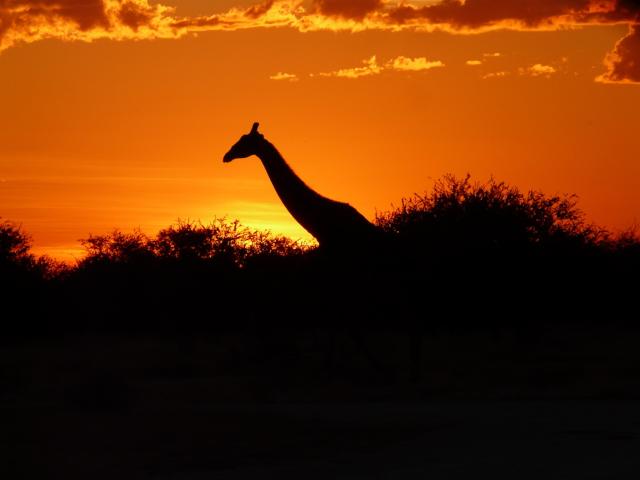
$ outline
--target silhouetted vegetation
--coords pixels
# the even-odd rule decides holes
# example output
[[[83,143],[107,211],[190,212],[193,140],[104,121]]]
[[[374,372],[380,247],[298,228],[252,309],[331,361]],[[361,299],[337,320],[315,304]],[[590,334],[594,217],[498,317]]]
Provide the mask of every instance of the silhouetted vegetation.
[[[447,176],[436,183],[433,191],[402,200],[400,207],[377,216],[376,221],[389,240],[364,251],[368,257],[335,256],[292,240],[243,227],[238,222],[219,219],[207,225],[181,221],[151,237],[139,231],[92,236],[82,241],[87,253],[75,266],[66,268],[46,258],[37,259],[30,253],[31,239],[17,226],[5,221],[0,226],[0,267],[3,273],[3,290],[10,293],[18,313],[28,307],[42,317],[26,329],[12,326],[34,335],[57,330],[174,331],[268,328],[315,325],[367,323],[370,328],[417,322],[421,328],[471,328],[505,326],[530,326],[532,322],[585,321],[584,312],[598,312],[600,322],[621,321],[623,309],[631,303],[640,259],[640,241],[634,231],[614,236],[602,228],[586,222],[574,196],[548,196],[540,192],[522,192],[494,179],[482,184]],[[454,305],[455,314],[442,315]]]
[[[0,325],[0,342],[11,341],[17,335],[24,335],[35,338],[49,334],[40,320],[45,313],[51,289],[54,279],[61,278],[63,272],[67,269],[64,265],[45,256],[37,257],[31,253],[32,240],[30,236],[22,230],[20,226],[8,221],[0,219],[0,296],[2,300],[0,310],[2,321]]]
[[[457,249],[468,251],[522,252],[535,250],[546,253],[562,251],[569,254],[604,245],[610,238],[607,231],[595,225],[586,223],[583,214],[577,207],[576,196],[549,196],[537,191],[522,193],[517,188],[492,180],[484,184],[472,183],[469,175],[463,179],[447,176],[435,183],[433,191],[423,196],[419,195],[403,200],[400,207],[394,211],[378,215],[377,222],[381,227],[428,252]]]
[[[305,250],[304,246],[286,237],[272,235],[268,232],[256,231],[243,226],[237,221],[228,221],[219,219],[206,226],[200,223],[180,221],[176,224],[160,231],[153,239],[138,230],[128,234],[116,230],[111,234],[99,236],[91,236],[82,242],[88,255],[79,263],[78,268],[89,268],[96,264],[116,264],[146,262],[157,260],[189,264],[204,263],[244,268],[250,259],[266,256],[278,257],[299,255]]]
[[[617,235],[586,221],[574,195],[549,196],[537,191],[524,192],[500,182],[473,183],[468,176],[462,179],[447,176],[436,183],[432,192],[405,199],[396,210],[378,215],[377,224],[398,239],[413,265],[412,271],[430,275],[435,297],[449,301],[453,305],[463,298],[475,305],[466,314],[476,316],[482,305],[490,306],[485,323],[509,315],[512,323],[583,321],[582,315],[588,312],[602,322],[618,321],[624,305],[628,306],[638,282],[635,276],[640,260],[638,253],[640,241],[634,230]]]
[[[614,235],[586,221],[573,196],[548,196],[539,192],[523,193],[494,179],[480,185],[467,178],[445,177],[428,193],[403,200],[399,208],[377,215],[376,223],[382,232],[380,240],[351,252],[324,251],[280,236],[245,228],[236,221],[219,219],[209,224],[181,221],[151,237],[139,231],[92,236],[82,242],[88,254],[75,265],[65,268],[46,258],[37,259],[30,252],[30,239],[18,226],[4,221],[0,227],[2,287],[7,299],[3,306],[2,337],[4,342],[63,338],[69,335],[114,335],[123,338],[157,337],[191,342],[208,337],[210,347],[217,351],[216,364],[227,374],[252,372],[278,383],[331,372],[385,376],[395,371],[418,379],[425,362],[424,343],[431,341],[431,356],[442,350],[436,340],[444,335],[455,335],[461,349],[465,338],[476,339],[462,356],[468,360],[500,346],[496,339],[506,337],[517,350],[536,351],[570,332],[625,332],[639,327],[635,315],[640,259],[640,240],[634,231]]]

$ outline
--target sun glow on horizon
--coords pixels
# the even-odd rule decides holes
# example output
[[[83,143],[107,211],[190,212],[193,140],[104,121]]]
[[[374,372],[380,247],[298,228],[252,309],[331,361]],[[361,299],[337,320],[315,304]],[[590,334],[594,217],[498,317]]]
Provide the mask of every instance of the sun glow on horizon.
[[[47,256],[63,263],[74,264],[86,257],[86,251],[81,244],[82,239],[88,238],[92,235],[96,236],[109,234],[115,231],[120,231],[126,234],[138,231],[152,238],[161,230],[177,224],[183,221],[199,223],[203,225],[207,225],[216,219],[222,219],[231,222],[237,220],[241,226],[255,230],[269,233],[275,236],[285,236],[304,245],[313,246],[317,245],[316,240],[296,222],[280,204],[274,203],[246,202],[237,202],[228,205],[228,212],[234,212],[218,216],[206,214],[206,209],[202,208],[202,215],[193,217],[172,219],[164,224],[152,223],[107,227],[89,232],[82,238],[74,242],[52,243],[48,244],[39,240],[38,235],[34,238],[35,244],[31,251],[37,256]],[[32,236],[29,226],[20,225],[22,229],[28,234]]]

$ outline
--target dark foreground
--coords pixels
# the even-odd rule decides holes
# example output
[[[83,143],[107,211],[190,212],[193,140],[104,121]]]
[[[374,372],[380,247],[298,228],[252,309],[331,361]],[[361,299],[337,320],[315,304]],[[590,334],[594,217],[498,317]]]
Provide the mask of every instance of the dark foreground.
[[[87,257],[67,269],[31,254],[29,238],[14,224],[0,221],[0,479],[65,479],[390,478],[621,479],[640,479],[640,324],[637,316],[640,262],[640,238],[634,231],[614,235],[585,222],[572,197],[547,196],[539,192],[524,193],[495,181],[477,185],[448,176],[428,194],[403,201],[401,207],[376,219],[380,234],[361,244],[346,236],[340,249],[315,249],[221,220],[208,225],[180,222],[151,238],[137,231],[87,238]]]
[[[328,369],[322,350],[302,347],[315,341],[315,334],[301,335],[268,357],[263,352],[271,343],[248,337],[131,338],[84,335],[4,347],[0,351],[2,433],[0,437],[2,479],[174,479],[325,478],[453,479],[486,476],[512,479],[637,478],[640,471],[640,399],[637,332],[574,331],[567,329],[533,343],[522,344],[507,332],[489,335],[436,334],[425,337],[422,378],[414,383],[406,370],[406,338],[387,334],[365,338],[372,349],[383,340],[387,346],[380,358],[381,370],[375,370],[339,331],[328,341],[340,347],[335,368]]]
[[[550,478],[635,479],[640,471],[640,414],[635,402],[574,400],[559,402],[428,402],[423,404],[323,405],[312,404],[266,405],[157,406],[123,413],[93,413],[41,408],[27,412],[16,411],[14,420],[39,438],[17,448],[31,450],[30,454],[20,453],[9,478],[230,479],[272,478],[399,479],[445,478],[450,479],[477,477],[533,479]]]

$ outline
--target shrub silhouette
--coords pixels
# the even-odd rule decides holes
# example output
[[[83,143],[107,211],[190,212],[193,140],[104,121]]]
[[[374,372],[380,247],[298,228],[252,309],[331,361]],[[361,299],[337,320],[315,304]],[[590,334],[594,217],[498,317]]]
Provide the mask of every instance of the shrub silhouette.
[[[640,265],[640,240],[633,229],[617,236],[586,222],[574,196],[547,196],[539,191],[524,193],[501,182],[473,183],[469,176],[459,179],[448,175],[436,183],[432,192],[403,200],[399,208],[377,215],[376,222],[386,233],[388,241],[363,250],[361,256],[337,256],[283,237],[245,227],[238,222],[219,218],[207,225],[186,220],[165,228],[152,237],[139,231],[91,236],[81,242],[88,254],[76,266],[65,269],[47,259],[36,259],[30,252],[30,238],[17,227],[6,221],[0,224],[0,263],[3,267],[3,289],[24,305],[39,305],[57,328],[178,331],[260,328],[285,329],[358,323],[369,328],[406,327],[407,322],[419,328],[426,326],[475,328],[492,325],[532,325],[557,319],[582,321],[587,311],[601,314],[601,321],[609,321],[630,305],[637,285],[635,273]]]
[[[82,267],[93,264],[116,263],[129,263],[140,261],[153,255],[153,251],[150,247],[150,238],[138,230],[131,233],[124,233],[118,230],[114,230],[111,234],[94,236],[90,235],[88,239],[81,240],[81,244],[85,249],[87,253],[86,257],[80,261],[79,266]]]
[[[63,265],[45,256],[37,258],[31,253],[32,238],[22,230],[20,226],[5,220],[0,220],[0,295],[3,299],[1,312],[2,322],[0,322],[0,341],[13,338],[17,335],[28,335],[43,329],[40,319],[46,300],[46,282],[50,281],[55,277],[60,277],[66,269]],[[34,323],[34,318],[38,322],[37,327]]]
[[[391,212],[379,214],[375,222],[384,229],[428,251],[437,252],[456,250],[469,250],[520,251],[532,249],[549,252],[559,250],[569,252],[588,247],[595,247],[610,237],[604,229],[585,222],[584,215],[577,207],[577,199],[573,195],[549,197],[541,192],[533,191],[524,194],[516,188],[491,179],[485,183],[472,183],[469,174],[461,180],[449,175],[436,182],[432,192],[403,199],[400,207]]]
[[[30,253],[31,245],[31,239],[27,234],[22,231],[20,227],[8,221],[0,219],[0,261],[2,264],[28,262],[33,258]]]
[[[152,248],[156,256],[163,258],[170,258],[178,260],[206,260],[232,264],[239,267],[245,266],[248,259],[258,256],[285,256],[299,254],[305,249],[302,245],[285,237],[272,235],[268,232],[261,232],[242,226],[238,220],[230,221],[223,219],[217,219],[208,225],[186,221],[179,221],[177,225],[161,230],[152,244]]]
[[[215,263],[242,268],[251,258],[263,256],[275,256],[279,257],[302,254],[306,249],[304,245],[283,236],[275,236],[268,232],[257,231],[241,225],[238,220],[228,221],[224,218],[215,220],[208,225],[197,222],[179,220],[177,224],[159,231],[154,239],[137,230],[132,233],[124,233],[118,230],[106,235],[93,236],[81,241],[87,252],[86,256],[80,263],[81,268],[96,264],[120,263],[131,264],[155,260],[169,260],[188,263],[199,262]]]
[[[37,257],[31,253],[32,241],[31,236],[24,232],[20,226],[9,221],[0,219],[0,273],[2,280],[8,283],[17,281],[12,275],[25,276],[35,280],[41,280],[50,279],[61,275],[69,269],[62,263],[54,260],[47,256]]]

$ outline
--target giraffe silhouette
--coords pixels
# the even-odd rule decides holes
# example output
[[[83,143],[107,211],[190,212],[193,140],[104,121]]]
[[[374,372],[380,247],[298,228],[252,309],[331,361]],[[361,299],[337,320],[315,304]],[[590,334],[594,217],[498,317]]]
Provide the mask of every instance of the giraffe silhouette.
[[[354,272],[369,263],[371,252],[380,248],[387,240],[387,236],[353,207],[346,203],[327,198],[310,188],[291,168],[274,145],[267,140],[258,131],[259,123],[255,122],[248,134],[242,136],[223,157],[223,162],[228,163],[235,159],[256,156],[260,159],[280,199],[294,219],[318,241],[320,253],[328,254],[322,258],[330,261],[321,263],[326,270],[316,281],[328,280],[323,284],[331,286],[335,301],[324,306],[332,312],[325,312],[339,323],[347,325],[348,334],[355,346],[377,372],[382,368],[365,343],[364,339],[355,322],[363,315],[357,307],[360,303],[349,285],[353,278],[348,272]],[[339,266],[342,273],[336,277],[335,268]],[[321,306],[316,309],[316,314],[323,310]],[[351,309],[344,306],[351,305]]]
[[[361,249],[366,248],[382,236],[381,231],[352,206],[346,203],[335,201],[323,196],[312,189],[293,171],[273,144],[266,140],[262,134],[258,132],[259,123],[255,122],[249,133],[240,138],[223,157],[223,162],[227,163],[238,158],[244,158],[255,155],[260,159],[281,201],[296,221],[316,239],[323,250],[340,251],[350,246]]]

